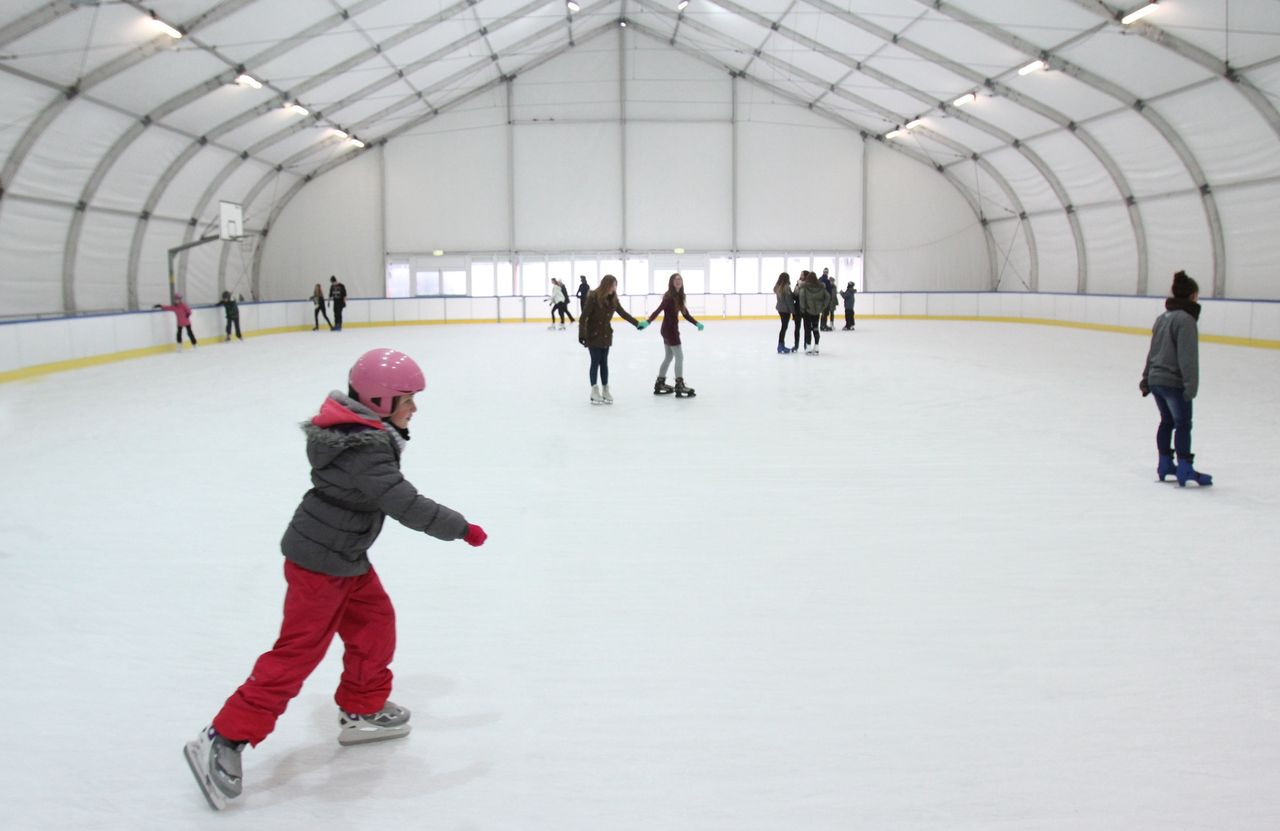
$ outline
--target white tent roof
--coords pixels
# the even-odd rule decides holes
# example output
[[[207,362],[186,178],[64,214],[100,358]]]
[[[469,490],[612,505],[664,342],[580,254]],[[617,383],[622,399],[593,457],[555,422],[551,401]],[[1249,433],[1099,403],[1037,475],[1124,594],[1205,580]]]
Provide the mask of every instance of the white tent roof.
[[[1066,221],[1079,255],[1086,247],[1081,209],[1098,225],[1117,223],[1136,239],[1138,273],[1145,276],[1150,224],[1170,200],[1197,206],[1213,265],[1213,294],[1222,295],[1233,222],[1255,223],[1258,211],[1275,213],[1280,172],[1280,3],[1275,0],[1164,0],[1144,19],[1125,25],[1120,18],[1144,4],[1078,0],[695,0],[679,12],[673,0],[584,0],[575,14],[560,0],[166,0],[8,0],[0,11],[0,257],[7,272],[28,270],[29,284],[61,284],[61,299],[48,312],[77,312],[87,244],[125,239],[128,304],[135,307],[138,262],[150,255],[147,226],[160,219],[187,224],[186,239],[196,239],[216,222],[219,200],[243,203],[248,228],[264,232],[286,202],[312,178],[626,21],[635,37],[653,38],[941,170],[964,193],[998,238],[1026,235],[1032,280],[1046,256],[1035,248],[1035,226]],[[61,273],[48,273],[49,256],[22,252],[32,239],[62,239]],[[1086,286],[1088,256],[1078,256],[1077,286]],[[260,89],[235,83],[243,72],[262,83]],[[1033,60],[1044,61],[1045,70],[1019,74]],[[158,20],[178,29],[180,39],[161,32]],[[1255,193],[1222,203],[1223,192]],[[977,98],[963,107],[952,103],[969,92]]]

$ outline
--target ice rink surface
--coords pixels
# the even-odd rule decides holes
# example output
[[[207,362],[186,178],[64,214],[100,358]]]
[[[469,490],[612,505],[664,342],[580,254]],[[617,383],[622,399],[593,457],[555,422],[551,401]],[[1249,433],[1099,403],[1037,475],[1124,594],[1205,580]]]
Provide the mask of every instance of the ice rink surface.
[[[651,395],[662,339],[615,320],[610,407],[588,405],[587,356],[574,335],[537,324],[366,328],[260,337],[1,385],[0,688],[8,719],[0,747],[0,827],[7,829],[509,829],[513,831],[845,831],[849,829],[1258,830],[1280,829],[1280,433],[1280,352],[1203,343],[1195,436],[1198,466],[1218,480],[1209,490],[1155,483],[1155,405],[1137,392],[1146,338],[1021,324],[863,320],[855,333],[824,333],[820,357],[775,355],[776,323],[710,321],[701,334],[683,325],[690,401]],[[299,422],[310,417],[361,351],[382,345],[415,355],[428,377],[402,470],[422,492],[460,511],[491,534],[483,549],[436,541],[390,522],[371,555],[399,613],[394,700],[414,711],[408,739],[348,749],[336,744],[337,643],[266,742],[244,754],[246,794],[219,816],[206,807],[180,753],[275,639],[284,587],[278,541],[309,479]]]

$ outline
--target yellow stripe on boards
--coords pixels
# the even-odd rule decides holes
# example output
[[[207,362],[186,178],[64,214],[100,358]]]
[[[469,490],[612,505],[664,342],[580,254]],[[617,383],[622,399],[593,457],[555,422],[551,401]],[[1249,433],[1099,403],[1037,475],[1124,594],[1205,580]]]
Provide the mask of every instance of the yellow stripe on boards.
[[[0,383],[36,378],[55,373],[172,352],[174,344],[162,345],[42,364],[0,372]],[[1150,334],[1148,329],[1133,327],[1032,318],[931,315],[893,315],[859,314],[857,320],[931,320],[1011,323],[1050,326],[1145,336]],[[539,324],[538,320],[456,319],[442,320],[344,322],[343,328],[363,328],[457,324],[526,323]],[[1280,341],[1207,334],[1200,334],[1200,342],[1265,349],[1280,349]],[[245,338],[284,333],[313,331],[303,325],[267,328],[244,333]],[[748,315],[715,317],[710,319],[722,321],[733,320],[778,320],[776,313],[772,315]],[[225,343],[221,337],[205,339],[206,347]]]

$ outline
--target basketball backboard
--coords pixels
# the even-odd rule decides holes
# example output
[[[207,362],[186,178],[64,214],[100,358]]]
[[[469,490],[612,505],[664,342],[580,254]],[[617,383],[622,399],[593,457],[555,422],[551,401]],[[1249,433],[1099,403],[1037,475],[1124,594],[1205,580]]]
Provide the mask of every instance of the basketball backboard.
[[[224,240],[233,240],[241,238],[244,234],[242,206],[237,203],[222,201],[220,205],[220,238]]]

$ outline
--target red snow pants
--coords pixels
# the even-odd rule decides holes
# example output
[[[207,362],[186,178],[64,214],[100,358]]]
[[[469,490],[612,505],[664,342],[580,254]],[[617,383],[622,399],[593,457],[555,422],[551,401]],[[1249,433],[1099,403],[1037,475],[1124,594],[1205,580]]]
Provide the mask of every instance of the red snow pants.
[[[392,605],[374,569],[356,577],[337,577],[309,571],[286,559],[284,569],[287,587],[280,635],[271,650],[259,657],[249,678],[231,695],[212,723],[218,733],[230,740],[257,744],[269,735],[291,699],[298,694],[305,680],[322,660],[335,634],[344,642],[344,667],[334,701],[345,712],[366,714],[381,710],[392,689],[392,674],[388,667],[395,649],[395,617]]]

